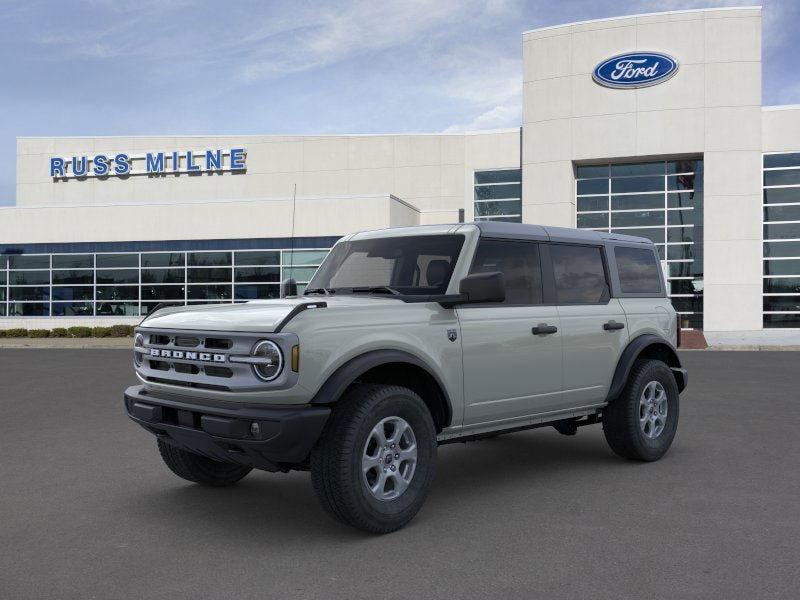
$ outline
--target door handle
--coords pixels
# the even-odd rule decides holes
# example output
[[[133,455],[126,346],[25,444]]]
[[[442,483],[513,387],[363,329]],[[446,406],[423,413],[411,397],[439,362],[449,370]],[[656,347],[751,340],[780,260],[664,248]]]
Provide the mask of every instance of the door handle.
[[[532,333],[535,335],[544,335],[557,333],[558,329],[556,326],[541,323],[536,326],[532,328]]]
[[[625,327],[624,323],[612,321],[607,322],[603,324],[603,329],[607,331],[623,329]]]

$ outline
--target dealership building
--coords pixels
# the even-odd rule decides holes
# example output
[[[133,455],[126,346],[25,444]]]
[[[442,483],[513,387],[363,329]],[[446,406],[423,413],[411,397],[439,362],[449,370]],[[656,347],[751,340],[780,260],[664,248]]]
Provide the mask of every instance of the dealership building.
[[[277,297],[284,278],[307,282],[331,246],[340,236],[357,230],[490,219],[596,229],[648,237],[658,245],[673,302],[685,328],[705,331],[706,337],[748,331],[768,339],[800,328],[800,106],[761,106],[762,10],[758,7],[683,11],[622,17],[542,28],[523,33],[523,122],[514,129],[452,134],[18,138],[16,206],[0,209],[0,328],[135,323],[159,302],[232,302]]]

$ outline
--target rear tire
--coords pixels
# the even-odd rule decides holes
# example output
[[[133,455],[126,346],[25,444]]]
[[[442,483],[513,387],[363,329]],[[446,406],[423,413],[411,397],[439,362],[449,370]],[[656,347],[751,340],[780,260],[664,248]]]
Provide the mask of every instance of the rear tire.
[[[397,530],[412,519],[424,503],[435,474],[437,446],[435,427],[429,409],[416,393],[402,386],[376,385],[360,385],[351,390],[335,405],[332,415],[311,455],[311,473],[314,490],[324,509],[337,521],[365,531],[382,534]]]
[[[199,484],[217,487],[228,486],[236,483],[248,474],[253,468],[241,465],[213,460],[178,448],[159,439],[157,442],[160,455],[165,463],[173,473],[186,480]]]
[[[664,362],[656,360],[638,360],[634,364],[623,392],[604,409],[602,416],[603,430],[608,444],[615,453],[624,458],[643,461],[654,461],[660,459],[670,447],[676,433],[679,413],[679,394],[677,385],[671,370]]]

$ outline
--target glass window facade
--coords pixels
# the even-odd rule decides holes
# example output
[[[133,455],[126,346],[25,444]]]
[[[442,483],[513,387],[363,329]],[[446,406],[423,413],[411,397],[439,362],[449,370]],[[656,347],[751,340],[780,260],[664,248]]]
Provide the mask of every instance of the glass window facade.
[[[576,166],[576,193],[577,227],[615,232],[649,238],[656,244],[660,258],[664,261],[668,284],[668,292],[675,308],[680,313],[682,328],[701,329],[703,324],[703,161],[699,159],[675,160]]]
[[[763,161],[763,328],[800,328],[800,153],[764,154]]]
[[[474,221],[492,221],[521,222],[521,169],[502,169],[504,170],[481,171],[474,171]]]
[[[168,302],[180,304],[233,302],[280,297],[280,281],[295,277],[300,294],[328,252],[326,248],[293,250],[253,250],[165,252],[73,253],[0,255],[0,316],[145,316],[157,303]]]

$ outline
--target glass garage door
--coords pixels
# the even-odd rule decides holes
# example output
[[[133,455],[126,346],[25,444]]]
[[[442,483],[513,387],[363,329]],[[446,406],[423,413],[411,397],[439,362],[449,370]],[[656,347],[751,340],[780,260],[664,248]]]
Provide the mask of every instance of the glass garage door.
[[[615,232],[649,238],[657,245],[660,257],[666,264],[669,295],[676,310],[681,316],[682,328],[703,329],[703,161],[699,159],[630,163],[620,163],[576,166],[576,203],[578,228]]]
[[[763,323],[764,328],[800,328],[800,153],[764,154],[763,193]]]

